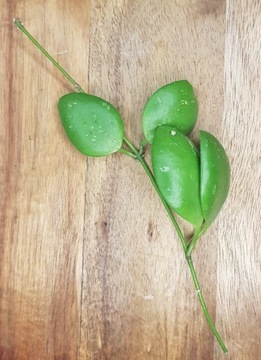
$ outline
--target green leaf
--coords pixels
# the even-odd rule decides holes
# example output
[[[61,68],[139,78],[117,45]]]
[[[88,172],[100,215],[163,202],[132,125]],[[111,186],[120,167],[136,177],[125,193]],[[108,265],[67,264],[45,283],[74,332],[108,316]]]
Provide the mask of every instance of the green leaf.
[[[190,133],[194,127],[196,122],[198,111],[198,103],[194,93],[192,85],[187,80],[181,80],[166,85],[157,90],[149,99],[145,106],[142,120],[143,130],[145,137],[150,144],[152,142],[156,128],[163,125],[169,125],[173,126],[185,134]]]
[[[113,105],[98,97],[89,94],[81,93],[70,93],[60,98],[58,105],[58,109],[62,124],[69,139],[74,146],[83,154],[94,157],[105,156],[118,151],[121,147],[124,135],[124,129],[122,119],[119,113]]]
[[[199,157],[198,152],[193,144],[182,132],[171,126],[164,125],[156,129],[151,151],[152,157],[152,164],[153,170],[157,184],[164,198],[170,207],[179,215],[199,229],[203,221],[203,215],[201,210],[200,197],[200,186]]]
[[[230,167],[228,158],[223,147],[215,137],[206,131],[200,131],[200,175],[201,179],[200,186],[200,194],[202,210],[205,220],[204,227],[202,233],[210,226],[220,211],[226,199],[228,193],[230,182]]]

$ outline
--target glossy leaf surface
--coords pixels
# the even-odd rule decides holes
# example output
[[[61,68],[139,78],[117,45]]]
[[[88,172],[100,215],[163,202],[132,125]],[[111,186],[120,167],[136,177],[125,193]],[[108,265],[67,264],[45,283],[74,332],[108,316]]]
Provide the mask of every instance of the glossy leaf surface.
[[[70,93],[60,98],[58,105],[59,114],[64,128],[67,135],[72,144],[82,153],[88,156],[93,156],[95,157],[108,155],[119,150],[122,144],[124,133],[123,123],[120,114],[111,104],[100,98],[89,94],[81,93]]]
[[[206,131],[200,131],[200,178],[201,176],[200,192],[202,211],[205,219],[204,232],[214,220],[220,211],[227,196],[230,182],[230,167],[228,158],[223,147],[215,137]]]
[[[166,85],[157,90],[149,99],[145,106],[143,114],[142,122],[144,134],[148,142],[152,142],[156,128],[162,125],[170,125],[175,127],[180,131],[186,134],[190,133],[194,127],[196,122],[198,111],[198,103],[194,93],[192,85],[187,80],[181,80]]]
[[[174,211],[197,228],[201,226],[203,219],[199,195],[200,189],[199,154],[192,142],[182,133],[173,127],[164,125],[156,129],[152,145],[152,166],[156,181],[166,201]]]

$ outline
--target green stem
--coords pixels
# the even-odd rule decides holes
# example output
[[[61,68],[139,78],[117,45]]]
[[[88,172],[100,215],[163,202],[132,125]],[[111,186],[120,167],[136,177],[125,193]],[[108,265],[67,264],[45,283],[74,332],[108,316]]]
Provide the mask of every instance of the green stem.
[[[201,228],[197,229],[195,229],[193,236],[187,247],[186,255],[187,257],[191,256],[191,254],[194,248],[197,241],[201,236]]]
[[[140,146],[143,147],[149,143],[147,139],[144,139],[140,141]]]
[[[136,155],[133,153],[125,149],[121,148],[117,151],[119,152],[132,157],[132,158],[136,159]]]
[[[118,151],[138,160],[141,164],[144,169],[161,200],[168,214],[171,221],[175,228],[180,239],[193,280],[196,289],[198,294],[199,300],[208,323],[214,335],[225,353],[228,351],[215,327],[212,321],[207,308],[204,298],[202,294],[193,264],[192,260],[190,256],[196,242],[200,235],[196,230],[191,241],[192,242],[188,246],[179,226],[176,220],[173,215],[172,211],[166,202],[159,188],[149,167],[142,157],[142,151],[140,151],[124,136],[124,141],[127,145],[132,151],[132,152],[122,148]],[[34,38],[24,27],[19,19],[15,19],[14,22],[18,29],[20,29],[32,42],[54,65],[69,81],[71,83],[75,86],[77,91],[84,92],[80,85],[72,78]],[[145,139],[141,144],[141,147],[147,143]]]
[[[22,23],[19,19],[14,19],[14,22],[18,29],[22,31],[38,49],[51,61],[54,65],[68,80],[71,84],[73,84],[77,91],[78,92],[84,92],[80,85],[69,75],[55,59],[51,56],[25,28]]]
[[[203,311],[209,325],[213,333],[221,347],[224,353],[227,353],[228,351],[221,337],[216,329],[214,324],[212,320],[206,305],[199,283],[195,270],[191,257],[192,256],[187,256],[186,258],[192,277],[195,287],[197,291],[198,297]]]

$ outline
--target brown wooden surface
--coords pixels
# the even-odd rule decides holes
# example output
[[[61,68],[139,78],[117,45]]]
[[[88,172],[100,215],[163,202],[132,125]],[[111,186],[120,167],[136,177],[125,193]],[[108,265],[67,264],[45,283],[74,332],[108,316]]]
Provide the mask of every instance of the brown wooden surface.
[[[129,360],[163,359],[174,360],[260,359],[260,326],[261,322],[260,271],[261,253],[260,234],[260,72],[261,4],[259,0],[177,0],[173,1],[143,0],[80,1],[76,0],[15,1],[1,0],[1,45],[0,68],[1,90],[0,118],[1,124],[1,160],[0,287],[0,359],[53,359],[57,360],[92,359]],[[162,205],[138,162],[119,154],[97,159],[86,159],[69,144],[59,122],[56,105],[58,98],[73,88],[12,24],[12,17],[20,17],[31,32],[87,91],[111,101],[123,114],[127,136],[137,145],[142,136],[140,119],[145,101],[159,87],[174,80],[186,78],[194,85],[200,104],[199,120],[193,134],[195,139],[199,128],[210,131],[221,140],[229,155],[232,168],[232,181],[230,195],[220,215],[195,250],[194,261],[206,300],[217,327],[229,349],[229,354],[224,356],[210,332],[202,313],[179,242]]]

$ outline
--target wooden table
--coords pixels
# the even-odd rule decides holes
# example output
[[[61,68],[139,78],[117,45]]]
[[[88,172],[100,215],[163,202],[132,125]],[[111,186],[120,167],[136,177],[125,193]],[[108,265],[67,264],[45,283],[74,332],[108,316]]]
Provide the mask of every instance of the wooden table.
[[[1,55],[0,59],[1,85],[1,150],[0,331],[0,358],[21,360],[128,359],[208,360],[215,359],[260,359],[261,290],[260,281],[261,248],[260,239],[260,70],[261,6],[260,0],[179,0],[171,1],[143,0],[79,1],[75,0],[15,1],[2,0],[1,5]],[[159,199],[139,163],[119,153],[103,158],[86,158],[74,149],[65,136],[57,114],[57,101],[63,94],[75,90],[12,23],[12,17],[20,17],[29,30],[86,90],[111,102],[118,108],[124,119],[126,134],[137,146],[142,137],[141,116],[146,99],[160,86],[178,79],[188,79],[194,86],[200,106],[198,122],[192,136],[197,140],[199,128],[210,131],[221,141],[229,155],[232,169],[232,182],[229,196],[218,218],[196,247],[193,257],[204,295],[211,314],[229,350],[228,355],[224,355],[209,329],[201,310],[179,240]],[[182,221],[181,226],[186,231],[191,231]],[[149,148],[145,158],[149,163]]]

